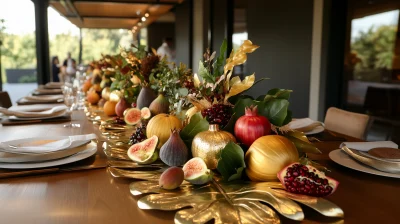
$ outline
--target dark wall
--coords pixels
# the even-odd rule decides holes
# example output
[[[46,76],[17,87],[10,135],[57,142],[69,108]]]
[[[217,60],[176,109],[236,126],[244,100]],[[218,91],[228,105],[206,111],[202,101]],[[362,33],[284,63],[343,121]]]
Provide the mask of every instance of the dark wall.
[[[157,50],[157,48],[161,46],[164,37],[169,37],[174,38],[175,36],[175,24],[173,23],[167,23],[161,22],[163,23],[153,23],[147,28],[148,32],[148,46]]]
[[[249,91],[251,95],[256,97],[267,92],[268,89],[275,88],[279,88],[292,89],[293,91],[290,101],[290,108],[293,112],[293,117],[306,117],[309,113],[309,102],[311,55],[313,12],[313,0],[304,0],[300,1],[286,0],[277,1],[249,0],[248,3],[247,19],[248,37],[254,44],[262,46],[250,55],[247,64],[247,70],[251,73],[255,72],[257,80],[263,77],[270,78]]]
[[[177,5],[175,9],[175,36],[176,62],[182,62],[192,68],[192,9],[192,1],[188,0],[190,1],[185,1],[181,4]]]

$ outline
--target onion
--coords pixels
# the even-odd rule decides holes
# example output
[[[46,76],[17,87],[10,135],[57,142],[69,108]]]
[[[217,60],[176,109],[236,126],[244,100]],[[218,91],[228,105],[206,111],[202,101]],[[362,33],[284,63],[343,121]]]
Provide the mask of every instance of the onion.
[[[245,156],[246,168],[246,173],[249,178],[253,181],[273,181],[277,180],[277,173],[285,167],[290,164],[298,161],[299,157],[297,149],[293,143],[285,137],[277,135],[269,135],[261,137],[254,142],[250,147]]]
[[[271,130],[271,125],[267,118],[263,116],[257,114],[257,106],[253,107],[245,108],[245,114],[238,119],[235,124],[234,131],[235,135],[240,142],[249,147],[255,140],[262,136],[270,134]]]

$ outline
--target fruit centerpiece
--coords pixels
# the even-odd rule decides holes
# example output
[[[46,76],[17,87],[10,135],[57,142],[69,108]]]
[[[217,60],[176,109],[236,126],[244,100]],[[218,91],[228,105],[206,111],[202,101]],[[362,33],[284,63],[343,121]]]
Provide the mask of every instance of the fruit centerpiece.
[[[323,198],[335,192],[338,186],[338,182],[326,176],[323,167],[308,159],[308,153],[321,153],[318,149],[310,143],[303,133],[291,130],[286,126],[291,120],[291,112],[288,108],[291,90],[281,89],[271,89],[264,95],[254,98],[243,93],[265,79],[256,80],[254,74],[241,78],[233,74],[234,67],[246,62],[247,56],[259,47],[247,39],[238,50],[225,59],[227,43],[223,42],[218,56],[208,51],[204,55],[204,60],[200,61],[198,73],[192,76],[191,71],[182,64],[178,67],[159,57],[155,52],[149,53],[143,50],[121,52],[128,65],[123,64],[119,72],[129,74],[129,86],[139,86],[141,90],[133,107],[122,112],[128,125],[135,128],[120,128],[106,133],[108,141],[104,149],[110,158],[126,160],[122,167],[133,169],[146,167],[151,171],[125,170],[113,167],[109,169],[113,176],[147,180],[143,182],[135,182],[130,185],[130,192],[135,195],[151,193],[139,200],[138,205],[143,209],[179,210],[174,218],[177,223],[205,223],[213,218],[218,223],[232,223],[243,222],[254,223],[279,222],[279,217],[265,203],[273,207],[275,211],[292,220],[301,220],[305,217],[301,208],[295,201],[308,206],[326,216],[343,217],[343,211],[335,205]],[[128,142],[117,138],[122,132],[131,135]],[[111,86],[121,86],[121,82],[128,79],[115,78]],[[124,99],[130,91],[120,87]],[[110,165],[121,166],[118,161],[110,161]]]

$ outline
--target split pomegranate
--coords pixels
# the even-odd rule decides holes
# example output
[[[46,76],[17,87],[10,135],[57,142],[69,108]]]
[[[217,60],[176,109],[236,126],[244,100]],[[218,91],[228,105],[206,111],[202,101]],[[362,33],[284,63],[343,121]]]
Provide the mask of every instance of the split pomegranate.
[[[307,165],[303,165],[299,163],[292,163],[279,172],[277,176],[287,191],[298,194],[310,195],[311,196],[322,197],[327,196],[335,192],[339,184],[339,182],[331,178],[327,177],[324,173],[319,171],[315,168],[311,166]]]
[[[271,125],[267,118],[257,114],[257,105],[256,107],[245,108],[245,115],[241,116],[235,123],[234,131],[235,135],[240,142],[249,147],[254,141],[260,137],[270,134],[271,130]]]

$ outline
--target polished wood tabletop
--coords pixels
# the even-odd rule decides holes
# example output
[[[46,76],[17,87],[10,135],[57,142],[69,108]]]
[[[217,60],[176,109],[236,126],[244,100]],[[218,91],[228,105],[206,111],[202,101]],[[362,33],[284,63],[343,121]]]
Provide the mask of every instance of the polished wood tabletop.
[[[138,197],[130,195],[128,184],[133,180],[113,178],[107,170],[107,168],[88,170],[3,179],[0,179],[0,200],[2,204],[0,210],[0,223],[39,223],[43,224],[68,223],[112,223],[116,224],[131,223],[173,223],[174,217],[174,212],[140,210],[137,206]],[[337,191],[327,198],[343,209],[345,215],[344,219],[327,218],[303,206],[306,218],[305,223],[399,223],[400,199],[400,179],[376,176],[356,171],[339,165],[330,160],[327,153],[338,148],[340,141],[315,143],[324,154],[315,157],[321,164],[326,166],[331,171],[328,175],[339,181],[340,185]],[[29,137],[71,135],[90,133],[98,133],[97,127],[87,120],[82,111],[78,111],[73,114],[71,123],[80,125],[80,128],[63,127],[69,123],[47,124],[37,124],[0,127],[0,141]],[[294,222],[281,216],[282,223],[294,223]],[[103,156],[100,142],[97,156]]]

